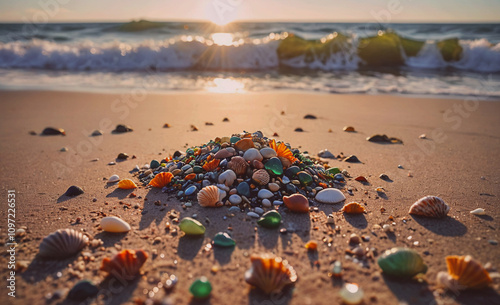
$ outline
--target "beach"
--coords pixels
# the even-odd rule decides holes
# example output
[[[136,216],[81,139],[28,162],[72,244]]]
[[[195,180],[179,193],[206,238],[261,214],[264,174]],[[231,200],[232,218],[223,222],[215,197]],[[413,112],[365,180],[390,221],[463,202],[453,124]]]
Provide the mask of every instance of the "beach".
[[[355,95],[278,92],[227,94],[186,92],[154,94],[141,90],[126,90],[117,94],[46,91],[0,91],[1,186],[3,194],[16,190],[16,228],[26,227],[26,234],[17,239],[16,261],[25,261],[28,269],[17,273],[15,302],[21,304],[78,304],[64,299],[66,293],[81,277],[100,284],[100,293],[93,303],[132,304],[135,300],[164,299],[173,304],[338,304],[342,281],[357,283],[365,291],[364,304],[499,304],[500,283],[497,277],[489,289],[478,291],[462,291],[457,295],[436,288],[436,274],[446,270],[445,257],[449,255],[470,255],[483,264],[489,264],[493,274],[500,268],[499,232],[500,160],[500,103],[496,101],[478,101],[473,98],[456,99],[386,95]],[[192,207],[185,207],[173,196],[143,186],[134,175],[133,168],[223,136],[259,130],[276,139],[315,156],[324,148],[336,155],[356,155],[362,163],[349,163],[334,159],[325,160],[332,166],[347,170],[345,193],[348,201],[364,202],[367,214],[351,216],[338,213],[343,204],[314,204],[318,209],[306,214],[294,214],[280,207],[286,234],[262,228],[244,212],[228,215],[228,207],[202,208],[194,201]],[[287,259],[298,274],[298,282],[282,294],[267,297],[245,283],[244,274],[250,266],[250,254],[272,253]],[[88,247],[78,254],[64,260],[43,260],[36,256],[41,239],[54,231],[66,228],[80,230],[105,242],[100,248]],[[400,281],[383,275],[376,262],[378,255],[393,247],[409,247],[421,254],[428,269],[424,279]],[[124,249],[144,249],[149,255],[141,277],[126,285],[104,281],[105,273],[99,270],[101,260]],[[440,196],[451,208],[447,218],[435,219],[409,216],[408,209],[413,203],[426,195]],[[170,217],[173,209],[182,217],[195,215],[208,229],[202,238],[185,238]],[[370,237],[361,244],[377,255],[361,266],[345,253],[351,233]],[[105,234],[98,226],[104,215],[119,216],[132,226],[128,234]],[[192,281],[205,275],[214,286],[209,300],[194,301],[188,291]],[[139,185],[133,198],[105,181],[114,174],[132,179]],[[207,247],[217,232],[228,230],[236,242],[235,250]],[[376,133],[401,139],[404,144],[382,144],[369,142],[365,139]],[[171,292],[156,288],[166,274],[176,274],[178,282]],[[342,280],[329,278],[330,264],[336,260],[343,262]],[[67,136],[39,136],[45,127],[63,128]],[[81,186],[85,193],[72,199],[62,195],[71,185]],[[121,134],[111,133],[117,124],[128,124],[134,131]],[[309,240],[318,241],[318,252],[310,253],[304,246]],[[6,274],[8,255],[0,256],[2,274]],[[131,158],[112,165],[119,153],[127,153]],[[476,208],[484,208],[487,214],[479,217],[469,213]],[[1,241],[7,240],[6,222],[2,220]],[[393,232],[388,234],[375,225],[390,224]],[[359,176],[365,176],[370,183],[362,184],[353,179]],[[325,223],[329,213],[334,214],[334,225]],[[63,298],[45,301],[60,290]],[[103,136],[90,137],[95,129],[103,130]],[[1,217],[7,219],[7,206],[2,204]],[[353,126],[357,132],[343,132],[344,126]],[[3,286],[0,300],[8,300]],[[309,113],[318,119],[303,119]],[[385,173],[390,181],[378,178]],[[169,231],[164,230],[168,221],[171,227]],[[300,126],[304,132],[293,131]],[[385,192],[375,192],[380,186]]]

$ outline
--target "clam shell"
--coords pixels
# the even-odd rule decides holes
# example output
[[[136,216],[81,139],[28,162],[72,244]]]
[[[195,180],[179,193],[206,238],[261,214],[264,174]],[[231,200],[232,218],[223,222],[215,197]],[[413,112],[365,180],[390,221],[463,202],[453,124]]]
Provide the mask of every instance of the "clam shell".
[[[394,276],[405,277],[413,277],[420,273],[426,273],[427,267],[424,263],[420,255],[414,250],[407,248],[392,248],[392,249],[385,251],[383,255],[376,261],[385,274]]]
[[[232,186],[237,177],[235,172],[231,170],[226,170],[226,171],[219,175],[218,181],[220,184],[224,184],[227,186]]]
[[[447,277],[438,274],[438,282],[442,285],[454,291],[469,289],[479,289],[487,287],[492,281],[492,280],[488,273],[479,262],[475,261],[471,256],[467,255],[468,256],[447,256],[446,260],[448,271]]]
[[[121,278],[126,280],[135,278],[139,273],[142,266],[148,257],[147,253],[142,250],[123,250],[110,259],[111,258],[104,258],[101,264],[100,270],[108,272],[110,276]]]
[[[252,255],[250,259],[252,264],[249,270],[245,274],[245,281],[251,285],[257,287],[267,294],[278,293],[286,286],[295,283],[298,277],[293,267],[288,264],[288,262],[280,257],[276,257],[271,255]]]
[[[334,204],[339,203],[345,200],[346,200],[346,198],[343,193],[339,190],[334,188],[326,188],[317,193],[315,197],[316,201],[321,202],[319,203]]]
[[[213,185],[212,185],[204,187],[204,188],[198,192],[197,197],[199,204],[204,207],[215,207],[220,206],[222,205],[220,201],[221,192],[225,192],[221,190],[217,187]]]
[[[137,188],[137,186],[132,180],[128,179],[122,179],[118,184],[118,188],[123,189],[133,189]]]
[[[255,171],[252,176],[252,179],[257,183],[260,185],[265,185],[270,182],[270,177],[268,173],[265,169],[261,169],[256,171]]]
[[[100,227],[106,232],[117,233],[122,233],[130,231],[131,229],[130,225],[126,222],[120,218],[113,216],[108,216],[110,217],[105,217],[101,219]]]
[[[173,174],[169,172],[162,172],[160,173],[159,173],[150,181],[148,185],[159,188],[162,188],[168,185],[171,181],[173,177]]]
[[[409,214],[424,216],[428,217],[439,218],[446,217],[450,209],[450,208],[441,198],[434,196],[427,196],[422,198],[417,201],[411,206],[409,210]]]
[[[365,208],[363,206],[356,202],[351,202],[344,205],[344,206],[341,211],[348,214],[361,214],[365,212]]]
[[[254,148],[249,148],[251,149],[246,150],[243,156],[243,158],[247,161],[251,162],[255,160],[262,161],[263,159],[263,157],[258,150]]]
[[[119,176],[115,174],[116,175],[113,175],[109,178],[107,182],[110,183],[114,183],[120,181],[120,180]]]
[[[39,247],[39,253],[42,257],[51,258],[64,258],[69,257],[75,254],[83,248],[89,243],[88,237],[79,232],[72,229],[60,229],[45,237],[42,241]]]
[[[231,158],[231,160],[228,164],[228,168],[232,170],[237,174],[235,175],[241,176],[245,175],[248,167],[248,164],[244,158],[239,156],[234,156],[236,157]]]

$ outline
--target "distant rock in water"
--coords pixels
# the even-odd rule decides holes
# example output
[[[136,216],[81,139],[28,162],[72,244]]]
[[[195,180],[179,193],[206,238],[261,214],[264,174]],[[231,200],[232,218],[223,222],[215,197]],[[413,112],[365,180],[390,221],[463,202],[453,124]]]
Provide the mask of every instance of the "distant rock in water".
[[[115,133],[119,133],[132,132],[133,130],[132,128],[126,125],[120,124],[116,126],[115,130],[112,131]]]
[[[59,128],[47,127],[42,131],[41,135],[61,135],[65,136],[66,134],[64,130],[64,129]]]
[[[83,189],[77,186],[72,186],[68,188],[68,190],[63,194],[69,197],[74,197],[80,195],[84,193]]]
[[[304,116],[304,119],[317,119],[317,117],[316,116],[311,114],[308,114]]]
[[[120,25],[118,28],[119,31],[130,32],[144,31],[146,30],[160,28],[165,26],[165,24],[160,22],[154,22],[146,20],[142,20],[135,21],[131,21],[131,22]]]

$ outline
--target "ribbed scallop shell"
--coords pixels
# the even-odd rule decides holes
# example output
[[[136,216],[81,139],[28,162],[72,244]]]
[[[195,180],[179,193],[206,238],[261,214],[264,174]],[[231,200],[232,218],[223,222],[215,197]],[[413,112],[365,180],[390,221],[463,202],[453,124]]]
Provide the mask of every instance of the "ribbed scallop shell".
[[[415,251],[411,249],[407,248],[392,248],[392,249],[385,251],[383,255],[377,260],[378,264],[385,274],[394,276],[405,277],[413,277],[420,273],[426,273],[427,267],[424,263],[420,255]]]
[[[199,204],[204,207],[217,207],[223,205],[220,201],[221,194],[221,190],[217,187],[213,185],[212,185],[204,187],[204,188],[198,192],[197,197]]]
[[[424,216],[428,217],[439,218],[446,217],[447,213],[449,212],[450,208],[441,198],[434,196],[427,196],[422,198],[417,201],[411,206],[409,210],[409,214]]]
[[[249,166],[247,162],[244,158],[239,156],[236,156],[231,159],[231,160],[227,165],[229,169],[233,170],[236,174],[237,176],[241,176],[245,175],[248,167]]]
[[[269,294],[275,292],[279,292],[286,286],[295,283],[297,280],[297,275],[293,267],[288,264],[288,262],[280,257],[276,257],[271,255],[251,255],[251,267],[245,274],[245,281],[251,285],[260,288],[264,293]]]
[[[316,197],[315,195],[315,200],[322,203],[330,204],[334,204],[339,203],[347,199],[345,198],[344,194],[339,190],[334,188],[326,188],[317,193]]]
[[[157,188],[162,188],[168,185],[171,181],[173,177],[173,174],[169,172],[163,172],[159,173],[147,184]]]
[[[441,271],[438,275],[438,282],[442,285],[454,291],[462,290],[470,288],[471,289],[479,289],[487,287],[492,281],[488,273],[479,262],[475,261],[471,256],[467,255],[468,256],[447,256],[446,261],[448,270],[448,274],[442,274]]]
[[[122,179],[118,184],[118,188],[123,189],[133,189],[137,188],[137,186],[132,180],[128,179]]]
[[[356,202],[351,202],[344,205],[344,206],[341,211],[348,214],[361,214],[365,212],[365,208],[363,206]]]
[[[127,279],[131,279],[138,275],[143,264],[147,260],[148,256],[146,252],[142,250],[123,250],[115,255],[113,258],[104,258],[101,265],[100,270],[102,270],[109,273],[109,275],[119,278]]]
[[[257,183],[260,185],[265,185],[270,182],[270,177],[268,173],[265,169],[261,169],[256,171],[255,171],[252,176],[252,179]]]
[[[89,243],[88,237],[79,232],[72,229],[60,229],[45,237],[42,241],[39,247],[39,254],[44,257],[51,258],[64,258],[69,257],[75,254],[83,248]]]

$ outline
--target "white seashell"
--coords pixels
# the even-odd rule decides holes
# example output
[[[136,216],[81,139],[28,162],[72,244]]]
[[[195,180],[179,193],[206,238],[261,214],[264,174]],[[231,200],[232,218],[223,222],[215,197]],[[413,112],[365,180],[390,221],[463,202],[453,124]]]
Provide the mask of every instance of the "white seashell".
[[[470,214],[477,215],[486,215],[486,214],[485,210],[481,208],[478,208],[472,211],[470,211]]]
[[[347,199],[345,198],[344,194],[339,190],[334,188],[326,188],[317,193],[318,194],[314,197],[318,202],[330,204],[334,204],[339,203]]]
[[[263,189],[259,190],[258,194],[258,198],[263,199],[268,199],[273,197],[275,195],[272,192],[266,189]]]
[[[123,220],[117,217],[113,216],[108,216],[110,217],[105,217],[102,219],[100,224],[102,229],[107,232],[118,233],[122,233],[127,232],[131,230],[131,228],[129,224]]]
[[[263,207],[267,207],[268,208],[272,206],[272,205],[271,201],[267,199],[263,199],[262,201],[262,205]]]
[[[44,257],[51,258],[65,258],[71,256],[75,254],[83,248],[89,243],[88,237],[79,232],[72,229],[60,229],[45,237],[42,241],[39,247],[39,254]]]
[[[238,195],[234,194],[229,197],[229,202],[233,205],[238,205],[242,202],[242,198]]]
[[[227,192],[230,191],[230,187],[229,187],[224,184],[217,184],[217,186],[218,188]]]
[[[278,184],[274,183],[269,183],[268,185],[269,191],[270,189],[273,193],[274,192],[278,191],[280,187],[279,186]]]
[[[113,175],[109,178],[107,182],[110,183],[114,183],[120,181],[120,180],[119,176],[115,174],[116,175]]]
[[[230,186],[233,184],[237,177],[234,171],[230,170],[226,170],[226,171],[219,175],[218,182],[221,184],[225,184],[226,186]]]
[[[254,218],[260,218],[259,214],[258,214],[254,212],[248,212],[247,215]]]
[[[410,207],[409,214],[437,218],[441,218],[446,216],[451,208],[440,198],[435,196],[427,196],[422,198],[417,201]]]
[[[269,159],[275,157],[277,157],[277,154],[275,150],[271,148],[267,147],[260,149],[260,152],[263,157],[264,158]]]
[[[263,157],[259,151],[260,150],[258,150],[254,148],[250,148],[244,153],[243,158],[247,161],[251,162],[255,160],[262,161],[263,159]]]

